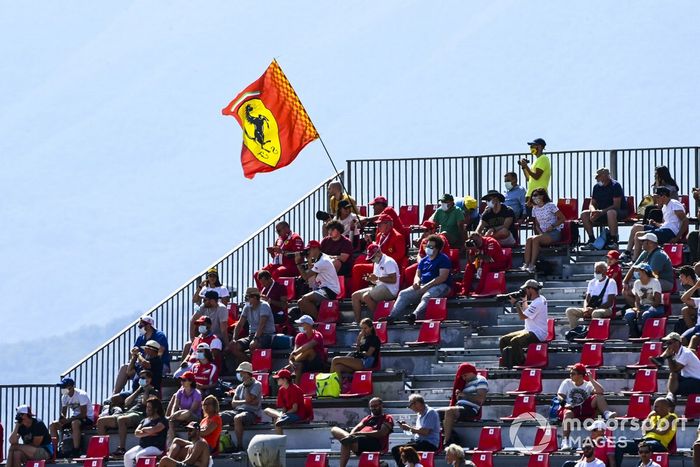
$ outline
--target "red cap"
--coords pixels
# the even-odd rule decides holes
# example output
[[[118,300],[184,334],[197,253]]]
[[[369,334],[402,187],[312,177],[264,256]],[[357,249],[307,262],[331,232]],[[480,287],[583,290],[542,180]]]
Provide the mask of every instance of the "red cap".
[[[388,199],[383,196],[376,196],[373,201],[369,203],[369,205],[373,205],[377,203],[388,205]]]
[[[292,376],[290,371],[286,369],[281,369],[272,377],[275,378],[283,378],[291,381],[291,376]]]
[[[378,224],[384,222],[393,222],[393,221],[392,217],[386,214],[381,214],[377,217],[376,222]]]
[[[619,259],[620,257],[620,252],[616,250],[611,250],[607,253],[607,257],[610,258],[615,259]]]
[[[586,375],[585,374],[587,373],[587,369],[586,366],[580,363],[578,363],[574,365],[570,368],[573,370],[577,373]]]
[[[207,324],[205,323],[211,324],[211,318],[207,317],[209,316],[202,315],[194,322],[197,324]]]
[[[320,242],[319,242],[316,240],[310,240],[307,245],[306,247],[307,249],[314,248],[320,248],[321,246]]]
[[[181,380],[196,381],[194,373],[191,371],[185,371],[180,377]]]
[[[421,225],[427,229],[436,229],[438,225],[437,223],[431,220],[425,220]]]
[[[379,245],[375,243],[371,243],[367,248],[366,252],[366,256],[368,259],[373,257],[380,249]]]

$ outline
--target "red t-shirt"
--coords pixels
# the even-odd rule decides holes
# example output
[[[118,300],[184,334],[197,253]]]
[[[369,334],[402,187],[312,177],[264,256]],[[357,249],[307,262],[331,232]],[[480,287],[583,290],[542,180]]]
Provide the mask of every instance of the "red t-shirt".
[[[451,247],[447,238],[444,234],[437,234],[443,241],[444,245],[441,251],[449,256],[449,252]],[[425,247],[428,241],[428,237],[426,237],[421,240],[419,247],[419,257],[425,257]]]
[[[218,340],[218,346],[217,350],[222,351],[222,342],[215,334],[211,334],[203,337],[199,336],[194,338],[191,345],[189,354],[188,361],[193,364],[197,362],[197,347],[202,343],[206,343],[212,349],[212,342]]]
[[[381,233],[377,233],[376,241],[380,246],[382,253],[383,253],[391,257],[401,266],[406,254],[406,247],[404,237],[396,229],[392,229],[389,233],[385,235]]]
[[[505,261],[505,257],[501,246],[498,241],[494,238],[490,237],[482,237],[483,243],[481,249],[482,252],[492,258],[496,264],[501,263]]]
[[[261,294],[267,296],[272,300],[276,301],[280,301],[282,297],[287,297],[287,290],[285,286],[278,282],[273,281],[272,285],[268,288],[264,287],[261,291]],[[270,305],[272,312],[275,314],[286,310],[278,306],[273,306],[271,303]]]
[[[213,452],[218,452],[219,441],[222,428],[222,420],[220,415],[216,414],[212,416],[206,416],[201,420],[200,425],[201,428],[205,429],[211,424],[216,424],[216,428],[208,435],[203,437]]]
[[[293,405],[297,403],[297,414],[300,418],[300,420],[305,420],[307,416],[304,404],[304,393],[298,385],[292,383],[287,388],[279,387],[277,401],[277,407],[284,409],[285,412],[292,409]]]
[[[304,250],[304,244],[302,238],[296,233],[292,233],[287,237],[279,237],[274,244],[281,249],[283,254],[284,253],[298,252]],[[295,261],[294,256],[282,256],[282,265],[289,270],[291,274],[298,275],[298,270]]]
[[[324,361],[326,358],[325,350],[323,340],[323,335],[314,329],[312,337],[307,336],[305,332],[299,332],[295,337],[294,343],[296,348],[300,347],[314,339],[317,343],[315,349],[316,352]]]
[[[212,385],[218,381],[218,368],[215,364],[211,363],[207,363],[203,364],[197,361],[193,366],[191,371],[194,373],[196,383],[204,385]]]
[[[393,430],[394,421],[393,417],[387,414],[383,414],[379,416],[368,415],[361,420],[362,427],[359,431],[360,433],[367,432],[379,431],[384,424],[388,424]],[[382,453],[388,451],[390,431],[385,437],[379,438]]]
[[[615,281],[618,287],[618,291],[622,291],[622,275],[620,263],[616,263],[616,264],[608,266],[607,271],[607,276]]]

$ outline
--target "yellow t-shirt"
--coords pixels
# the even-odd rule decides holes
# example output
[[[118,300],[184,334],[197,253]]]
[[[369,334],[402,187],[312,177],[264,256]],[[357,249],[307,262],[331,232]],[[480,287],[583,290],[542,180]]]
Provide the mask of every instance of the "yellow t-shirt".
[[[645,433],[644,438],[653,439],[659,441],[666,448],[676,434],[676,427],[675,422],[678,417],[676,414],[671,412],[665,417],[660,417],[656,414],[649,417],[644,423],[647,425],[651,425],[652,428],[666,428],[670,423],[671,429],[663,435],[649,432]],[[662,424],[664,426],[659,426],[662,419],[664,420]]]
[[[329,200],[329,206],[330,212],[334,217],[337,213],[338,205],[341,200],[346,200],[350,202],[353,207],[357,209],[355,200],[346,193],[343,193],[342,197],[340,200],[335,198],[335,196],[331,196]]]
[[[527,196],[531,195],[532,191],[539,188],[543,188],[549,192],[549,185],[551,177],[551,166],[549,158],[543,154],[537,157],[530,169],[533,173],[540,169],[543,171],[541,177],[537,180],[531,177],[529,178],[527,186]]]

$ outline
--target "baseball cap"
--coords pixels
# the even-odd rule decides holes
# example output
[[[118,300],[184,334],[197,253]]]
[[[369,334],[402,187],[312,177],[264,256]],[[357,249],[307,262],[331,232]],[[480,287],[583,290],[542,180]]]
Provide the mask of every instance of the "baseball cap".
[[[205,343],[201,343],[197,345],[197,350],[210,350],[210,348],[209,344]]]
[[[211,324],[212,322],[210,317],[206,316],[201,316],[194,322],[197,324]]]
[[[540,138],[537,138],[532,141],[527,143],[527,144],[531,146],[534,145],[546,146],[546,143],[544,139]]]
[[[297,324],[307,324],[312,326],[315,324],[313,318],[308,315],[304,315],[294,322]]]
[[[477,207],[477,203],[476,199],[471,196],[467,195],[468,196],[465,196],[463,201],[464,203],[464,207],[467,209],[474,209]]]
[[[153,317],[149,316],[143,316],[140,318],[140,322],[148,324],[152,326],[154,326],[155,322]]]
[[[446,193],[438,200],[441,202],[454,202],[454,196],[448,193]]]
[[[259,297],[261,295],[259,289],[258,289],[255,287],[250,287],[246,289],[245,297],[246,296],[257,296]]]
[[[649,232],[639,237],[640,240],[646,240],[651,241],[655,243],[658,243],[658,237],[653,233]]]
[[[204,298],[209,299],[219,300],[219,295],[217,291],[213,290],[210,290],[205,293]]]
[[[291,380],[291,373],[289,370],[285,369],[281,369],[272,377],[275,378],[283,378],[289,380]]]
[[[16,415],[25,415],[23,414],[31,415],[31,408],[30,406],[26,404],[21,404],[23,405],[19,405],[16,409]]]
[[[617,250],[611,250],[607,253],[607,257],[610,258],[615,259],[619,259],[620,257],[620,252]]]
[[[218,276],[218,271],[216,267],[213,267],[208,270],[207,271],[207,275],[212,274],[214,274]]]
[[[253,368],[251,363],[246,361],[244,361],[237,367],[236,371],[239,372],[246,372],[252,374],[253,372]]]
[[[385,214],[381,214],[377,217],[376,222],[377,224],[385,222],[393,222],[393,220],[390,215]]]
[[[161,347],[161,346],[157,341],[153,340],[148,340],[150,341],[147,341],[144,347],[152,350],[159,351]]]
[[[598,169],[597,169],[594,175],[596,176],[604,174],[609,175],[610,175],[610,171],[607,167],[603,167]]]
[[[374,257],[380,249],[379,245],[375,243],[371,243],[367,248],[366,252],[366,256],[368,259]]]
[[[347,200],[344,199],[338,202],[338,208],[347,208],[351,207],[351,203]]]
[[[191,371],[185,371],[180,377],[181,380],[196,381],[194,373]]]
[[[373,205],[378,203],[388,205],[388,201],[386,197],[382,196],[376,196],[373,201],[369,203],[369,205]]]
[[[528,279],[521,287],[521,289],[528,288],[533,288],[537,290],[541,289],[543,285],[539,282],[533,279]]]
[[[666,341],[675,340],[682,343],[682,339],[680,334],[676,332],[671,332],[661,339],[663,340],[661,341]]]
[[[577,363],[571,367],[571,369],[580,374],[585,374],[587,373],[587,369],[586,366],[581,363]]]
[[[425,220],[421,225],[427,229],[436,229],[438,225],[437,223],[431,220]]]
[[[59,383],[55,385],[61,388],[65,388],[69,386],[75,386],[75,380],[71,378],[67,377],[62,379],[60,383]]]
[[[321,246],[320,242],[319,242],[316,240],[311,240],[307,243],[306,247],[307,249],[316,248],[320,248]]]
[[[653,272],[653,270],[649,263],[641,263],[633,267],[636,269],[645,271],[648,275],[651,275]]]

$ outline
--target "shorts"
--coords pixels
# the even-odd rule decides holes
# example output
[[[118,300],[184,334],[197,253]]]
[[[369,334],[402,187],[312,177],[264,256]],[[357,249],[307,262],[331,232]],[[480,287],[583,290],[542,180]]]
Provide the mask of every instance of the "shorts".
[[[592,405],[593,400],[593,396],[589,396],[581,405],[570,408],[561,407],[558,414],[559,420],[563,420],[565,411],[569,410],[573,412],[574,418],[578,418],[579,420],[583,420],[595,417],[595,410]]]
[[[700,379],[681,376],[679,373],[679,381],[678,388],[675,395],[685,395],[696,394],[700,393]]]
[[[666,228],[660,228],[649,225],[644,225],[644,231],[653,233],[657,236],[658,244],[662,244],[667,243],[677,235],[670,229]]]
[[[258,348],[267,349],[271,347],[272,339],[272,335],[264,334],[258,338],[258,342],[259,346]],[[250,344],[253,340],[253,335],[248,336],[237,340],[236,341],[244,351],[249,350]]]
[[[363,369],[367,370],[372,369],[374,368],[375,364],[375,357],[373,356],[369,356],[361,359],[362,361]]]
[[[321,372],[325,370],[325,365],[322,359],[318,355],[312,360],[306,360],[301,362],[302,370],[303,373],[312,372]]]
[[[233,426],[234,422],[234,416],[241,414],[245,414],[243,421],[243,426],[248,426],[253,425],[259,422],[259,417],[254,413],[250,411],[241,408],[237,408],[232,410],[227,410],[220,413],[222,420],[222,425],[228,425]]]
[[[469,421],[473,420],[479,416],[480,409],[469,405],[458,405],[456,406],[459,410],[459,414],[458,421]]]
[[[296,413],[292,413],[290,414],[284,414],[280,417],[276,423],[278,425],[284,426],[293,424],[298,423],[300,422],[300,418]]]
[[[318,289],[314,290],[308,294],[313,303],[317,305],[320,305],[322,301],[326,300],[330,301],[331,300],[335,300],[338,295],[327,287],[323,287]]]
[[[608,222],[607,215],[601,214],[596,220],[592,222],[592,226],[607,226]],[[619,209],[615,212],[617,212],[617,217],[618,221],[622,221],[628,217],[628,211]]]
[[[357,454],[365,452],[381,452],[382,448],[381,444],[378,438],[375,438],[367,436],[363,436],[359,432],[357,439]]]
[[[53,456],[53,445],[48,445],[46,446],[42,446],[35,450],[35,452],[31,460],[50,460]],[[48,450],[51,449],[51,452]]]
[[[545,232],[542,234],[549,236],[554,243],[561,241],[562,231],[561,229],[558,230],[554,230],[549,232]]]
[[[388,301],[393,300],[397,297],[389,289],[385,284],[377,284],[376,286],[369,288],[369,296],[372,300],[376,302],[383,301]]]
[[[80,419],[81,424],[80,427],[82,429],[88,429],[92,428],[94,425],[94,421],[88,418],[83,418],[85,419]],[[61,428],[62,429],[70,428],[72,421],[68,421],[62,425]]]

